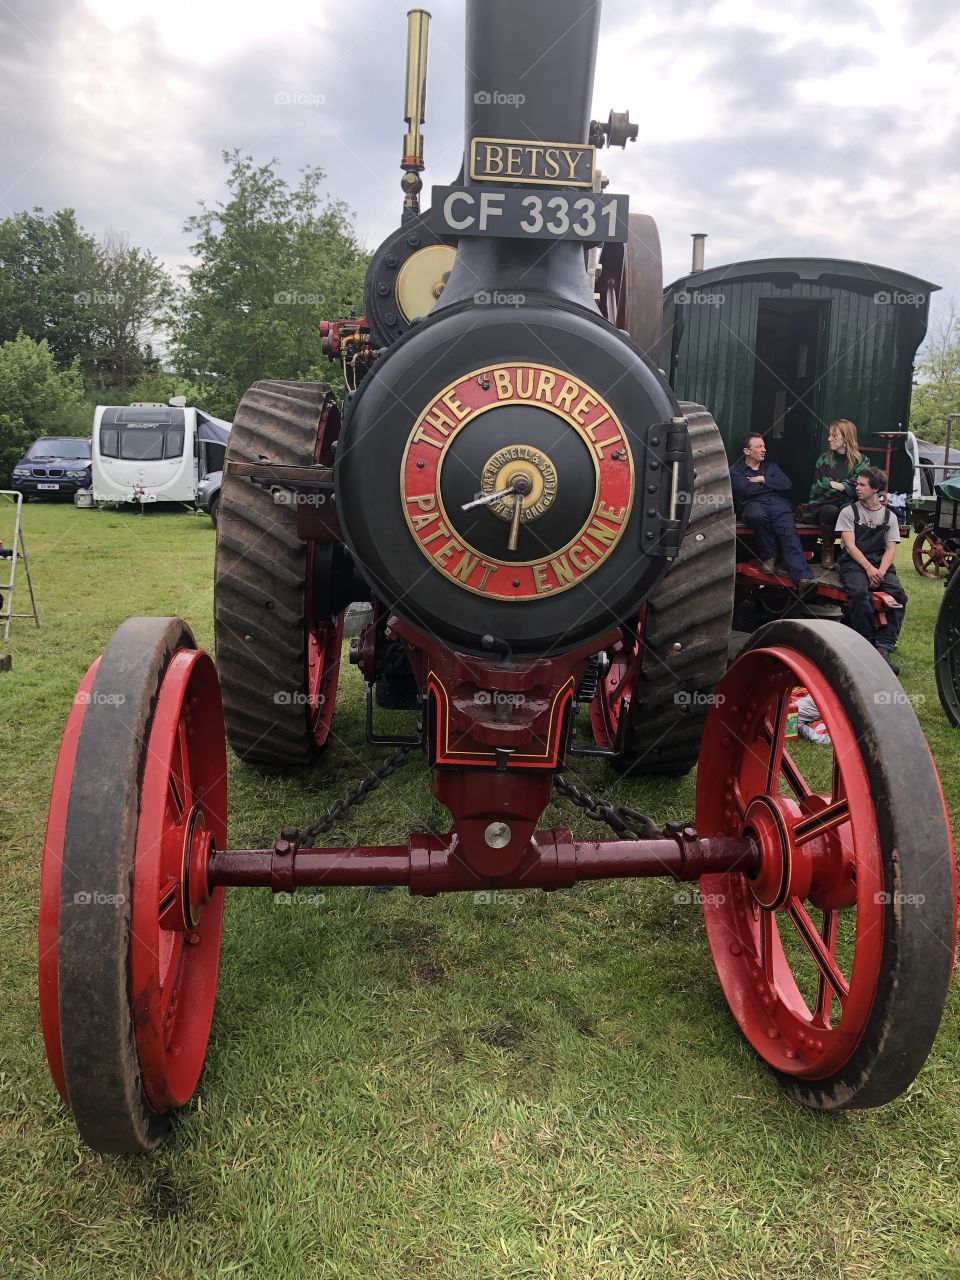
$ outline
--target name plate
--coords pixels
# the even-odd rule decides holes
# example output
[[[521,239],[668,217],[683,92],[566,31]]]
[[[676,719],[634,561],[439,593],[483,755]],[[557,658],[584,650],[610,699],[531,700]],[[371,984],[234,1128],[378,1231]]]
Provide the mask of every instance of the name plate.
[[[512,182],[549,186],[593,188],[596,174],[596,148],[590,145],[556,142],[543,142],[477,137],[472,139],[470,153],[470,178],[475,181]]]

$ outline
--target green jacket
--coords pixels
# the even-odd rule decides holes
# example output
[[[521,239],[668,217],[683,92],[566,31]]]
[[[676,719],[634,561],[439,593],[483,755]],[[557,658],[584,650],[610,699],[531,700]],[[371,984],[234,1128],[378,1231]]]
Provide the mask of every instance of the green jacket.
[[[846,458],[837,454],[831,463],[829,452],[824,452],[817,460],[809,501],[812,506],[818,506],[830,501],[848,502],[857,500],[854,484],[857,475],[869,464],[864,456],[852,468],[848,468]],[[831,479],[844,483],[844,495],[832,489],[830,483]]]

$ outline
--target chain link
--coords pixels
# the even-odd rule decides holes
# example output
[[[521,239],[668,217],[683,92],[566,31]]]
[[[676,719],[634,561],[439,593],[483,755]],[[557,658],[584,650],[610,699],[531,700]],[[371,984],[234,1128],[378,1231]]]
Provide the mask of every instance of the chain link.
[[[635,839],[654,839],[663,835],[651,817],[627,806],[616,806],[580,789],[559,773],[554,775],[554,788],[586,813],[591,820],[606,823],[618,836]],[[414,745],[405,745],[397,748],[375,769],[342,797],[335,801],[325,813],[302,831],[284,830],[283,839],[296,834],[300,845],[305,845],[317,836],[329,830],[351,809],[360,805],[391,776],[405,765],[414,749]]]
[[[340,818],[352,808],[364,803],[371,793],[406,763],[415,745],[401,745],[388,756],[365,778],[344,795],[333,803],[327,811],[313,823],[297,834],[301,845],[305,845],[318,835],[331,829]]]
[[[615,806],[607,801],[597,798],[568,781],[562,774],[558,773],[553,776],[555,789],[584,811],[591,820],[605,823],[619,836],[640,840],[659,838],[664,834],[656,825],[651,817],[627,806]]]

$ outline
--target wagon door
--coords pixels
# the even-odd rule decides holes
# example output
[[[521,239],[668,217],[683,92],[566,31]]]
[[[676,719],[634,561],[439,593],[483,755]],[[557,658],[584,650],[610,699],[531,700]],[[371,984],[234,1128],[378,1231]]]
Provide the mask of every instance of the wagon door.
[[[794,482],[794,497],[798,502],[806,499],[818,454],[821,450],[822,403],[830,303],[826,300],[778,298],[759,300],[755,346],[756,356],[751,415],[751,429],[765,435],[769,456],[779,463]]]

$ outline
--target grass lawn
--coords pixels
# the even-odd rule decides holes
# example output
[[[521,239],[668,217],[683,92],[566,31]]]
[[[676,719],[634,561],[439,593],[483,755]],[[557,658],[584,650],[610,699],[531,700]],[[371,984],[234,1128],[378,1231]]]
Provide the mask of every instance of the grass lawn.
[[[114,514],[32,504],[25,509],[26,534],[44,627],[15,623],[12,673],[0,674],[0,826],[5,838],[0,926],[5,993],[0,1006],[0,1276],[73,1278],[335,1277],[339,1280],[675,1277],[744,1280],[960,1276],[960,1021],[955,982],[935,1052],[909,1094],[881,1111],[828,1116],[806,1112],[782,1097],[735,1027],[714,975],[698,908],[667,882],[607,883],[560,893],[505,894],[488,906],[458,895],[430,899],[338,889],[281,907],[265,889],[228,893],[220,982],[211,1045],[199,1093],[168,1141],[149,1157],[103,1157],[84,1148],[47,1075],[35,1003],[35,935],[39,866],[48,792],[63,723],[81,674],[120,621],[130,614],[181,614],[210,647],[214,534],[209,520],[185,514]],[[284,821],[306,822],[383,756],[362,743],[362,684],[345,666],[331,748],[316,771],[268,781],[232,759],[230,841],[241,848],[272,839]],[[904,685],[917,704],[955,821],[960,817],[960,735],[946,726],[932,676],[932,628],[942,586],[916,577],[904,547],[899,562],[912,603],[901,649]],[[331,844],[402,841],[409,830],[441,818],[420,763],[408,767],[328,838]],[[617,784],[601,760],[576,770],[586,786],[666,820],[693,814],[693,783]],[[543,823],[589,830],[566,805],[550,808]]]

